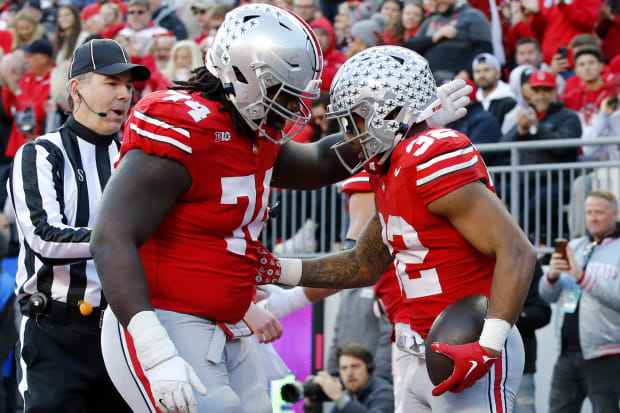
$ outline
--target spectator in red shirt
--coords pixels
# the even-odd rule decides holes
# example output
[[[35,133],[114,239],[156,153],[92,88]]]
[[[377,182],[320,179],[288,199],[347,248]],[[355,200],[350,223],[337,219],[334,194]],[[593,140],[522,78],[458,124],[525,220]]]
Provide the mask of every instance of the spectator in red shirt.
[[[593,117],[598,111],[601,101],[611,93],[609,84],[605,80],[602,75],[603,71],[603,56],[597,48],[585,47],[576,52],[575,57],[575,72],[582,82],[573,88],[569,83],[562,98],[566,107],[572,109],[578,113],[584,132],[591,125]]]
[[[616,56],[620,54],[620,0],[607,0],[604,3],[600,11],[600,20],[597,22],[596,31],[601,40],[601,46],[604,56],[607,61],[611,61]]]
[[[12,157],[23,144],[41,134],[46,112],[45,105],[49,97],[50,83],[50,72],[53,66],[53,46],[47,39],[39,39],[24,49],[26,53],[26,72],[19,82],[19,89],[16,95],[10,94],[7,98],[6,107],[10,107],[14,117],[13,126],[5,154]]]
[[[0,47],[2,50],[3,54],[7,54],[11,52],[12,48],[13,39],[13,35],[11,31],[9,30],[0,30]]]
[[[551,1],[547,0],[523,0],[522,5],[530,13],[529,24],[532,30],[541,41],[544,61],[549,64],[556,53],[558,47],[566,47],[576,35],[593,32],[596,21],[599,15],[600,5],[600,0],[574,0],[570,1],[560,0]]]
[[[322,82],[321,87],[322,92],[329,91],[333,79],[341,65],[346,61],[346,55],[335,48],[336,41],[332,25],[327,19],[316,19],[311,23],[311,27],[316,35],[323,52],[323,70],[321,78]]]

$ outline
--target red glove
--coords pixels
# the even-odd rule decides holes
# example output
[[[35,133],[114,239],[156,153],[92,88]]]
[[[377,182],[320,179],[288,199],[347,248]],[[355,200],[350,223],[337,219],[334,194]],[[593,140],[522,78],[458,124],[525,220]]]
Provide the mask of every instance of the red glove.
[[[431,346],[432,351],[443,354],[454,360],[454,371],[452,375],[435,387],[432,392],[433,396],[438,396],[447,391],[458,393],[471,386],[478,380],[486,375],[498,357],[490,355],[482,348],[478,342],[470,343],[459,345],[450,345],[442,343],[434,342]]]
[[[259,285],[277,283],[280,277],[281,273],[280,263],[279,259],[272,255],[270,251],[260,242],[256,241],[257,246],[256,259],[256,267],[255,284]]]

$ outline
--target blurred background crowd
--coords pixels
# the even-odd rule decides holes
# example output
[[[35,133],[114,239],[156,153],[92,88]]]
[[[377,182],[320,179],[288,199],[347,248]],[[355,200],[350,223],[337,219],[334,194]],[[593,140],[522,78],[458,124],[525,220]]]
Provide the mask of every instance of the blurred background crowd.
[[[620,35],[619,2],[615,0],[471,0],[377,1],[278,0],[269,2],[294,11],[314,28],[324,53],[323,91],[328,92],[332,80],[340,65],[349,57],[371,46],[387,44],[407,47],[423,55],[429,62],[438,84],[454,78],[465,78],[475,87],[469,117],[451,126],[468,134],[475,144],[531,139],[534,134],[519,133],[544,123],[546,114],[557,111],[559,102],[578,116],[579,128],[559,131],[545,138],[565,138],[613,136],[620,78],[615,76],[620,70]],[[151,68],[152,76],[148,81],[136,85],[136,99],[149,92],[166,88],[175,80],[187,80],[191,69],[201,65],[203,58],[227,12],[239,3],[233,0],[112,0],[0,1],[0,81],[2,85],[0,116],[0,163],[6,166],[21,144],[64,123],[66,109],[65,86],[72,50],[91,38],[111,38],[122,44],[134,62]],[[578,159],[618,159],[617,147],[613,146],[533,155],[546,161],[574,161]],[[334,129],[323,117],[327,98],[315,102],[313,122],[297,140],[314,142]],[[540,100],[530,82],[531,73],[539,70],[552,74],[538,89],[554,89],[552,95]],[[508,161],[495,153],[486,160],[488,165],[502,165]]]
[[[599,113],[612,115],[617,105],[616,94],[620,80],[614,77],[620,70],[620,60],[614,59],[620,50],[620,6],[617,1],[583,0],[526,0],[506,1],[471,0],[377,1],[278,0],[270,2],[293,11],[309,23],[320,41],[325,59],[322,89],[327,92],[338,68],[347,58],[371,46],[386,44],[408,47],[423,55],[429,62],[438,84],[457,77],[468,79],[476,86],[469,118],[451,126],[468,133],[475,144],[514,140],[511,129],[520,126],[522,130],[536,122],[529,76],[533,71],[543,70],[554,75],[556,83],[544,87],[556,87],[556,100],[577,113],[581,128],[564,137],[593,136],[611,132],[615,122],[598,122]],[[136,99],[148,92],[165,88],[175,80],[187,80],[191,69],[202,64],[202,59],[226,13],[238,3],[232,0],[154,0],[112,1],[0,1],[0,81],[2,85],[0,152],[6,164],[20,145],[47,130],[52,130],[62,123],[67,109],[64,89],[71,54],[75,47],[94,37],[112,38],[125,46],[133,61],[148,66],[153,74],[150,80],[137,86]],[[317,103],[315,122],[299,140],[315,140],[330,131],[330,125],[321,118],[325,104]],[[567,153],[558,157],[576,160],[578,155],[600,158],[617,156],[617,152]],[[490,165],[503,163],[501,158],[487,160]],[[478,121],[482,117],[486,126],[481,129]]]

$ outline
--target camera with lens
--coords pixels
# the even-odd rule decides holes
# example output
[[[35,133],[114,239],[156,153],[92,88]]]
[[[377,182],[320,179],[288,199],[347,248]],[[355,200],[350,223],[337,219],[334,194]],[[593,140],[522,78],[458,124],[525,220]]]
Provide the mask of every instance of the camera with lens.
[[[35,114],[32,108],[28,108],[23,111],[16,112],[14,116],[17,128],[19,132],[25,135],[34,135],[37,125]]]
[[[307,397],[310,401],[314,403],[327,401],[331,400],[324,392],[321,386],[309,380],[305,382],[294,382],[285,384],[281,389],[281,396],[283,400],[290,403],[294,403]]]

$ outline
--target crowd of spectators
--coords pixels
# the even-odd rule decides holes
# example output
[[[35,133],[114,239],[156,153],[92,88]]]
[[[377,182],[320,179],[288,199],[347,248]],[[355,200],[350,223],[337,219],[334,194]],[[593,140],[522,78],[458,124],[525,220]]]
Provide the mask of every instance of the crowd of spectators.
[[[327,92],[339,68],[347,59],[369,47],[386,44],[403,46],[418,52],[428,60],[438,85],[455,78],[463,78],[474,87],[467,116],[449,126],[468,135],[474,143],[485,143],[620,136],[620,0],[514,0],[510,1],[458,0],[274,0],[266,2],[291,10],[308,23],[315,33],[323,51],[324,65],[321,90]],[[187,81],[193,69],[204,64],[204,56],[227,12],[243,2],[231,0],[34,0],[0,0],[0,182],[5,182],[13,156],[23,144],[46,132],[53,131],[66,121],[68,110],[66,80],[72,63],[71,55],[78,46],[96,38],[113,39],[125,48],[132,62],[148,67],[152,73],[149,80],[135,83],[134,102],[148,93],[166,88],[176,81]],[[620,145],[566,149],[548,148],[522,152],[521,163],[551,163],[584,160],[620,160]],[[312,120],[295,140],[312,143],[337,130],[337,125],[325,119],[329,98],[325,92],[312,106]],[[507,165],[510,158],[501,153],[483,153],[487,165]],[[557,205],[558,185],[553,185],[549,200]],[[563,199],[568,200],[571,182],[563,184]],[[0,190],[0,202],[4,204],[6,192]],[[527,204],[533,209],[537,206],[533,197]]]
[[[526,65],[555,75],[559,101],[579,115],[581,130],[571,130],[570,137],[590,137],[602,135],[603,115],[599,116],[604,100],[617,94],[620,81],[615,77],[620,69],[620,60],[615,60],[618,50],[618,5],[614,2],[599,3],[595,0],[555,1],[523,0],[493,4],[476,0],[383,0],[321,2],[317,0],[279,0],[270,3],[292,10],[312,26],[322,46],[325,62],[322,90],[327,92],[337,70],[346,59],[368,47],[384,44],[401,45],[415,50],[428,60],[438,83],[457,77],[473,80],[479,89],[474,98],[499,121],[500,132],[493,128],[485,132],[484,143],[510,140],[508,133],[517,122],[519,112],[526,112],[529,102],[518,102],[521,87],[528,79],[513,75],[519,66]],[[137,84],[137,96],[165,88],[175,80],[186,80],[191,69],[199,65],[226,13],[240,2],[232,0],[194,0],[186,2],[176,0],[18,1],[0,1],[0,46],[6,58],[0,66],[0,81],[2,85],[2,109],[7,116],[15,120],[9,139],[2,139],[2,159],[7,162],[20,145],[42,132],[53,129],[64,123],[66,108],[64,85],[72,51],[87,40],[98,37],[114,39],[126,48],[133,62],[147,65],[153,74],[149,81]],[[609,151],[589,151],[585,146],[581,154],[588,160],[609,158]],[[17,119],[29,122],[19,129]]]

